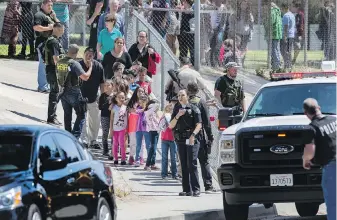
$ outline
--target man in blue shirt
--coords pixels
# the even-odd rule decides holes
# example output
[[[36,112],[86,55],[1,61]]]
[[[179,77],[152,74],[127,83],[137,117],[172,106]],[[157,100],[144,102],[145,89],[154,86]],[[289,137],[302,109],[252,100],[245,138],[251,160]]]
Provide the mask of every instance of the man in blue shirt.
[[[73,0],[56,0],[53,6],[53,9],[56,15],[56,16],[63,25],[64,27],[64,33],[61,38],[61,42],[62,46],[66,53],[67,53],[69,46],[69,4],[65,3],[66,2],[72,3],[75,1]]]
[[[289,10],[289,6],[286,2],[281,5],[281,9],[284,15],[283,16],[282,21],[283,33],[283,37],[281,41],[281,52],[284,62],[284,67],[285,71],[287,71],[291,70],[292,66],[292,54],[294,41],[296,30],[296,23],[294,14]]]

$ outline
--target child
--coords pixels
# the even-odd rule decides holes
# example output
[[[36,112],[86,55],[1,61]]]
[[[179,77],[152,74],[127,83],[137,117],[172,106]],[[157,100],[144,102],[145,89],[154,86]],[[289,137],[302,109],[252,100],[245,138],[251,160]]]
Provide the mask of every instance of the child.
[[[112,80],[106,80],[104,84],[104,93],[102,93],[99,99],[99,109],[101,112],[101,118],[102,134],[103,154],[103,156],[110,156],[108,153],[108,138],[110,126],[110,116],[111,112],[109,108],[111,104],[111,100],[110,98],[113,91],[113,87]]]
[[[118,149],[120,146],[121,156],[121,165],[126,165],[126,157],[125,138],[127,127],[127,114],[126,105],[124,104],[125,100],[125,96],[124,92],[120,91],[118,91],[115,96],[112,100],[114,105],[111,112],[111,124],[110,122],[111,135],[113,138],[113,150],[114,164],[117,165],[118,163]]]
[[[114,74],[115,75],[111,78],[121,77],[124,71],[125,67],[125,65],[119,62],[115,62],[113,65],[112,69]]]
[[[130,89],[131,92],[133,93],[138,86],[139,88],[139,85],[135,83],[135,79],[137,75],[136,75],[135,71],[131,70],[125,72],[126,76],[126,78],[128,81]]]
[[[161,134],[162,146],[162,168],[161,173],[162,179],[166,179],[168,175],[168,151],[170,151],[171,167],[172,178],[177,180],[177,163],[176,158],[177,150],[177,146],[175,142],[174,136],[172,131],[168,126],[171,120],[171,116],[173,111],[173,104],[171,103],[165,107],[164,112],[164,116],[161,118],[160,123],[160,129],[162,130]]]
[[[149,171],[152,170],[158,170],[159,168],[155,166],[156,160],[156,154],[157,146],[159,135],[159,124],[160,118],[159,103],[157,100],[153,99],[153,100],[149,101],[145,110],[145,112],[146,128],[149,133],[151,145],[148,151],[148,155],[145,168],[144,169]]]
[[[144,111],[146,107],[149,100],[148,96],[144,94],[145,95],[140,96],[139,100],[138,105],[136,108],[136,113],[138,114],[138,118],[136,136],[136,144],[137,142],[136,151],[136,162],[135,166],[138,167],[141,165],[140,156],[139,156],[141,149],[143,138],[145,139],[146,146],[147,152],[149,152],[150,144],[150,138],[149,133],[146,128],[147,124],[146,123],[145,117],[145,113]]]
[[[152,93],[151,85],[150,83],[146,81],[147,71],[148,70],[144,67],[141,67],[138,72],[138,81],[136,83],[145,90],[145,93],[149,95]]]

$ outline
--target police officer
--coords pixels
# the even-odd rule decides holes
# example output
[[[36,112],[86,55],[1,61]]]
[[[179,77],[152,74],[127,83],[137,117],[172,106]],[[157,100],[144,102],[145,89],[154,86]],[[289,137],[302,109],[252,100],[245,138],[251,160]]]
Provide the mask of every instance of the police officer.
[[[64,51],[60,43],[59,38],[63,35],[64,31],[64,26],[60,23],[55,23],[53,27],[53,32],[51,36],[47,40],[45,44],[44,52],[46,68],[46,74],[47,80],[50,85],[49,101],[48,106],[48,112],[47,123],[58,125],[62,124],[57,120],[56,110],[57,109],[59,89],[56,74],[56,65],[64,53]]]
[[[225,73],[227,73],[216,80],[214,92],[215,90],[215,96],[218,100],[223,106],[224,107],[232,108],[233,107],[240,107],[244,112],[246,111],[244,99],[245,97],[243,90],[243,87],[241,81],[237,79],[237,70],[239,67],[237,63],[235,62],[230,62],[225,65]]]
[[[326,206],[327,208],[327,220],[336,220],[336,118],[332,116],[325,116],[321,113],[320,108],[317,101],[313,98],[309,98],[304,101],[303,105],[304,113],[311,121],[310,125],[312,128],[312,132],[310,136],[309,143],[305,146],[304,150],[303,159],[303,165],[304,169],[310,169],[313,163],[321,165],[323,169],[322,174],[322,183],[321,183]]]
[[[202,128],[200,134],[200,146],[198,156],[199,161],[201,168],[202,176],[204,183],[206,193],[210,193],[215,192],[215,190],[212,184],[212,180],[211,169],[209,162],[208,155],[210,152],[211,148],[214,138],[212,132],[208,109],[206,103],[202,98],[197,95],[199,91],[198,84],[192,82],[187,85],[187,91],[189,98],[189,102],[194,105],[198,107],[201,113],[202,123]]]
[[[91,74],[92,68],[92,64],[86,72],[85,72],[79,62],[76,61],[79,48],[76,44],[71,44],[68,49],[68,53],[65,57],[60,59],[57,63],[57,75],[58,83],[60,87],[60,99],[63,107],[64,113],[64,126],[66,130],[74,134],[75,137],[79,138],[85,119],[86,107],[86,103],[82,96],[80,88],[80,79],[84,81],[88,80]],[[72,114],[72,109],[74,109],[77,117],[72,129],[71,130]]]
[[[187,94],[186,90],[179,90],[178,97],[179,103],[175,105],[172,115],[171,120],[169,127],[174,131],[174,135],[176,142],[178,146],[179,158],[181,163],[182,171],[182,184],[183,192],[179,193],[180,196],[200,196],[200,188],[198,172],[197,165],[197,160],[200,143],[199,142],[200,138],[199,133],[202,127],[202,123],[200,110],[196,106],[189,103]]]

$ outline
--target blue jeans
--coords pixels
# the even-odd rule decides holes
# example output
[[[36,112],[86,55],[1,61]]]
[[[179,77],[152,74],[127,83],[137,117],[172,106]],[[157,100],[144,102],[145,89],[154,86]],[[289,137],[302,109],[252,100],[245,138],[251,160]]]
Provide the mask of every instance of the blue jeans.
[[[66,53],[67,53],[69,46],[69,20],[65,22],[62,22],[62,23],[64,26],[64,33],[61,37],[61,42],[62,46]]]
[[[176,177],[177,175],[177,167],[176,160],[177,146],[175,142],[176,141],[168,141],[162,140],[162,146],[161,144],[162,152],[162,164],[161,175],[162,177],[166,177],[168,174],[168,151],[170,151],[171,167],[172,177]]]
[[[136,143],[137,141],[136,150],[136,159],[134,160],[139,161],[140,161],[140,157],[139,156],[142,144],[143,138],[144,136],[147,152],[149,152],[149,149],[151,145],[150,136],[149,132],[143,131],[137,131],[136,134]]]
[[[60,97],[64,112],[64,124],[65,130],[72,133],[75,137],[79,138],[84,124],[85,123],[86,103],[83,102],[83,100],[81,92],[79,88],[72,88],[72,89],[65,91]],[[72,118],[72,109],[74,109],[77,117],[73,126],[73,128],[71,128]]]
[[[332,161],[323,167],[322,176],[322,186],[324,198],[327,209],[327,219],[330,220],[335,220],[336,218],[336,161]]]
[[[159,135],[160,134],[156,131],[150,131],[149,133],[150,139],[150,143],[151,143],[150,147],[148,151],[148,155],[146,163],[146,166],[154,166],[156,162],[156,153],[158,141]]]
[[[272,40],[272,45],[271,58],[272,70],[278,70],[280,68],[281,62],[280,58],[281,54],[280,49],[280,40]]]
[[[37,49],[39,62],[38,71],[38,90],[44,91],[49,89],[49,87],[46,76],[46,68],[45,63],[44,63],[40,52],[39,49]]]

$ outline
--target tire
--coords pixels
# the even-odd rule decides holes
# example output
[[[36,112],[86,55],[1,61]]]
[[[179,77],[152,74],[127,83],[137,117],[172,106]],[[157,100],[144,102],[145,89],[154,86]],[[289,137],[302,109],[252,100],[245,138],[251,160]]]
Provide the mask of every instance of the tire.
[[[115,220],[114,217],[111,212],[109,204],[106,200],[105,198],[101,197],[98,202],[96,217],[96,220]],[[108,215],[110,216],[107,216]]]
[[[33,204],[29,207],[28,213],[27,220],[41,220],[43,219],[40,211],[37,205]]]
[[[247,220],[248,218],[249,209],[249,205],[229,205],[226,200],[225,196],[225,192],[223,192],[223,201],[224,213],[226,220]]]
[[[296,208],[298,213],[301,217],[309,217],[316,216],[318,212],[320,203],[295,203]]]

